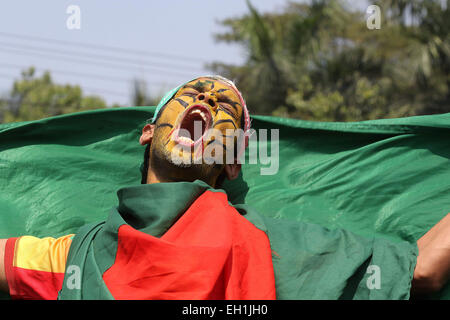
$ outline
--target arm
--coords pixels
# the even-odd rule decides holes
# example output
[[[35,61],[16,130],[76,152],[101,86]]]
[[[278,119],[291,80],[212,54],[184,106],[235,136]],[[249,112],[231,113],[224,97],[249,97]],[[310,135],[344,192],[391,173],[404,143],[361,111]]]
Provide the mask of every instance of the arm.
[[[67,235],[59,238],[45,237],[47,238],[39,238],[31,236],[23,236],[16,238],[4,239],[0,239],[0,290],[8,292],[13,299],[56,299],[62,284],[66,261],[71,242],[71,235]]]
[[[450,213],[449,213],[426,233],[417,242],[419,253],[416,266],[413,277],[411,293],[415,294],[424,294],[439,291],[446,284],[450,277]]]
[[[6,278],[5,271],[4,260],[5,248],[7,239],[0,239],[0,290],[3,291],[8,292],[9,290]]]

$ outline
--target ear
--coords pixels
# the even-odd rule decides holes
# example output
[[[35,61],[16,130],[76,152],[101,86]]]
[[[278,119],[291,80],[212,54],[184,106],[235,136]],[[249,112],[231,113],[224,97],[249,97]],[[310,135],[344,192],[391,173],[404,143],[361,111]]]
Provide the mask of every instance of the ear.
[[[233,180],[237,178],[241,169],[241,164],[235,163],[233,164],[226,164],[224,169],[228,180]]]
[[[142,145],[151,144],[154,132],[154,124],[149,124],[145,125],[142,131],[142,134],[140,138],[139,143]]]

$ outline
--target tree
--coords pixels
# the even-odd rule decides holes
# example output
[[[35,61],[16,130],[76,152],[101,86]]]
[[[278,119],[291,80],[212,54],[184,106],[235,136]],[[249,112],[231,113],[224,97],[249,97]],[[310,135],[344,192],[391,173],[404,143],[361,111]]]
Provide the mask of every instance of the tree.
[[[416,91],[421,93],[414,98],[420,100],[421,105],[418,112],[422,114],[445,112],[450,111],[450,29],[450,1],[445,4],[441,1],[419,0],[408,1],[402,0],[381,0],[377,3],[385,9],[385,14],[389,16],[393,22],[401,28],[405,37],[408,41],[408,45],[404,47],[404,51],[411,57],[410,66],[413,78],[416,84]]]
[[[402,0],[380,0],[377,4],[381,7],[383,16],[381,30],[370,30],[366,27],[365,12],[354,10],[340,0],[314,0],[307,4],[290,2],[283,12],[260,15],[248,2],[249,13],[243,17],[223,20],[222,24],[228,28],[227,32],[216,35],[216,40],[241,44],[247,51],[247,60],[244,65],[238,66],[216,63],[209,65],[213,70],[234,79],[242,90],[253,113],[268,114],[314,120],[337,121],[360,120],[450,112],[449,53],[449,11],[436,0],[415,0],[411,2]],[[406,16],[413,16],[413,23],[407,21]]]
[[[83,96],[82,89],[78,86],[54,84],[49,72],[45,72],[41,77],[36,77],[34,68],[30,68],[22,72],[21,79],[15,81],[11,90],[8,94],[6,98],[0,99],[0,122],[9,122],[34,120],[46,117],[59,115],[69,113],[101,108],[105,108],[106,104],[104,100],[97,96]]]
[[[144,80],[136,79],[133,82],[132,106],[156,106],[159,102],[162,97],[154,96],[152,96],[148,93],[147,86],[146,82]]]

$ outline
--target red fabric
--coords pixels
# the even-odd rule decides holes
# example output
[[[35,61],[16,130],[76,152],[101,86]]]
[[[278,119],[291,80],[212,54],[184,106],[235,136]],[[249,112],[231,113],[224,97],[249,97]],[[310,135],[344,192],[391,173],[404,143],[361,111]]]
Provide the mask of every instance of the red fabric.
[[[44,271],[39,271],[30,269],[26,269],[18,267],[13,267],[14,281],[13,287],[10,284],[10,294],[12,299],[37,300],[56,300],[58,293],[62,287],[64,277],[64,273],[56,273]]]
[[[9,288],[9,292],[12,299],[39,300],[56,300],[59,290],[62,288],[64,273],[56,273],[22,268],[14,266],[14,261],[15,249],[18,238],[9,238],[6,243],[4,261],[5,269],[5,273]]]
[[[185,213],[160,239],[136,230],[128,225],[122,225],[119,229],[119,240],[115,263],[104,273],[103,278],[112,295],[117,299],[178,299],[182,300],[193,299],[275,299],[275,284],[269,240],[264,232],[258,229],[228,204],[226,194],[217,192],[205,191]]]
[[[9,238],[6,243],[5,247],[4,260],[5,274],[9,289],[10,293],[10,296],[13,298],[17,296],[16,290],[14,273],[13,266],[15,246],[16,242],[18,238],[16,237],[14,238]]]

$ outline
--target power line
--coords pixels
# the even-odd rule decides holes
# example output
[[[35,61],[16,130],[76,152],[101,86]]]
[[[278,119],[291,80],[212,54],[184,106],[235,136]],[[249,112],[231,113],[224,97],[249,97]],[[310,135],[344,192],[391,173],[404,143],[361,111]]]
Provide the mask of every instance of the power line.
[[[78,85],[82,90],[90,91],[107,94],[112,95],[114,95],[124,97],[130,97],[130,94],[127,94],[123,92],[112,91],[98,88],[87,87]],[[0,74],[1,79],[2,78],[5,78],[9,80],[14,80],[15,78],[15,76],[4,74]]]
[[[4,36],[4,37],[24,39],[28,40],[55,43],[67,46],[73,46],[91,48],[99,50],[117,51],[135,55],[144,55],[153,56],[165,59],[173,59],[204,63],[208,63],[206,60],[195,57],[182,56],[160,52],[145,51],[139,50],[132,50],[119,47],[102,45],[94,44],[90,43],[74,42],[56,39],[46,38],[20,34],[9,33],[5,32],[0,32],[0,36]]]
[[[94,65],[99,67],[103,67],[111,69],[115,69],[130,70],[130,66],[126,66],[114,64],[107,62],[98,62],[80,59],[74,58],[70,58],[70,60],[66,58],[49,54],[36,53],[19,50],[15,49],[0,47],[2,51],[11,52],[16,54],[32,56],[34,57],[39,56],[45,59],[54,59],[58,60],[74,62],[78,63]],[[173,72],[175,71],[160,70],[153,68],[141,68],[137,67],[132,67],[133,69],[149,73],[163,73],[167,75],[173,75],[187,77],[193,77],[192,73],[186,74],[188,73]]]
[[[63,71],[55,69],[50,69],[51,73],[66,75],[80,76],[81,77],[90,78],[107,81],[125,82],[129,82],[131,79],[122,78],[118,77],[105,77],[93,74],[83,73],[74,72],[68,71]],[[19,69],[24,70],[29,68],[29,66],[9,65],[0,63],[0,68],[17,69]],[[35,70],[40,71],[47,71],[46,69],[33,67]]]
[[[140,60],[137,61],[135,60],[108,55],[104,55],[92,54],[76,51],[71,51],[61,50],[50,48],[39,47],[13,43],[7,42],[0,42],[0,46],[1,45],[8,47],[12,47],[13,49],[20,48],[18,49],[33,50],[42,51],[71,56],[72,55],[90,58],[91,59],[99,59],[102,61],[108,60],[137,65],[138,66],[147,65],[151,67],[155,67],[155,64],[148,61]],[[158,63],[156,67],[159,67],[179,70],[184,70],[189,71],[198,70],[197,68],[185,66],[174,64],[164,64]]]
[[[74,72],[65,70],[55,69],[52,68],[51,70],[43,68],[39,68],[33,67],[38,71],[51,71],[51,73],[64,75],[75,76],[84,78],[88,78],[101,80],[105,81],[124,82],[130,82],[134,79],[127,78],[107,76],[100,76],[96,74],[84,73]],[[22,66],[10,64],[4,64],[0,63],[0,68],[17,69],[25,70],[29,68],[29,66]],[[145,83],[150,85],[161,86],[161,82],[148,81],[144,79]],[[173,87],[176,85],[170,84],[165,85],[168,86]]]
[[[102,94],[113,95],[130,98],[130,94],[128,94],[123,92],[119,92],[107,90],[99,88],[94,88],[90,87],[80,86],[82,90],[86,91],[90,91],[91,93],[95,93],[99,94],[100,93]]]

